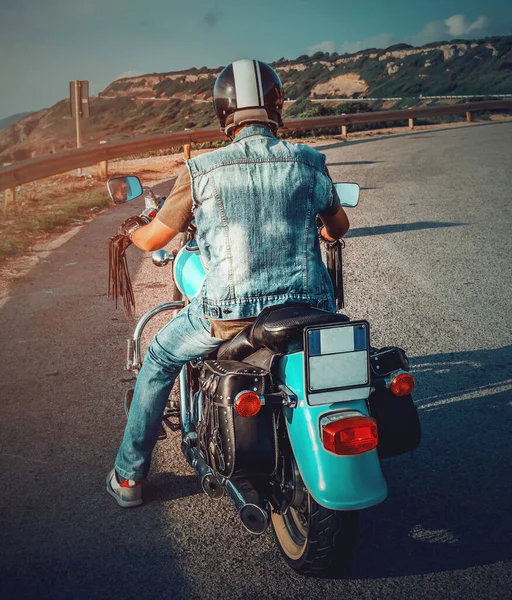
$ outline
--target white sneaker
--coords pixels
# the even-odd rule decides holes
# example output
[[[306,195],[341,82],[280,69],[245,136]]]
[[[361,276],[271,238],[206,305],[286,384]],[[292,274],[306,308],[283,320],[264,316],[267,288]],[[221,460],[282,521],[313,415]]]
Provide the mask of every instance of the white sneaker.
[[[106,480],[106,489],[109,494],[114,497],[119,505],[124,508],[135,507],[140,505],[143,503],[142,496],[142,482],[139,482],[131,480],[125,480],[121,483],[119,483],[114,468],[108,474]]]

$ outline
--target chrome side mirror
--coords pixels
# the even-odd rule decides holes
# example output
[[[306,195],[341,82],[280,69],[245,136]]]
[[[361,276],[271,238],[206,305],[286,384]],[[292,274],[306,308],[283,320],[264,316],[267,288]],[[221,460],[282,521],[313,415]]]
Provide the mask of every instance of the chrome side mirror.
[[[166,266],[170,262],[174,260],[175,256],[174,254],[169,254],[166,250],[162,249],[152,253],[152,261],[155,266],[159,267]]]
[[[112,178],[107,181],[107,188],[112,199],[116,204],[121,204],[135,199],[141,196],[143,191],[140,180],[135,176],[129,176],[127,177],[120,177]]]
[[[357,206],[359,200],[360,186],[356,183],[334,183],[334,186],[340,200],[341,205],[344,207],[353,207]]]

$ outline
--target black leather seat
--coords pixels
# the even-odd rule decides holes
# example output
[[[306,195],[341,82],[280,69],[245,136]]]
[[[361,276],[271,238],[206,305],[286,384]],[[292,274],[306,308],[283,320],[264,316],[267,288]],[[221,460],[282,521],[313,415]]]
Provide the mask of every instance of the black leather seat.
[[[233,338],[223,343],[219,348],[217,352],[217,360],[243,360],[255,351],[255,349],[250,340],[250,335],[253,325],[249,325],[241,331]]]
[[[276,354],[284,354],[301,351],[303,347],[303,328],[308,325],[344,322],[351,320],[345,315],[332,313],[302,304],[285,304],[268,307],[262,311],[254,324],[243,330],[232,339],[221,345],[217,353],[217,359],[222,360],[243,360],[260,348],[264,347]]]
[[[308,325],[344,322],[351,320],[345,315],[329,312],[303,304],[287,304],[270,307],[263,310],[252,327],[251,338],[252,345],[257,348],[264,346],[277,354],[286,354],[301,351],[303,347],[303,328]]]

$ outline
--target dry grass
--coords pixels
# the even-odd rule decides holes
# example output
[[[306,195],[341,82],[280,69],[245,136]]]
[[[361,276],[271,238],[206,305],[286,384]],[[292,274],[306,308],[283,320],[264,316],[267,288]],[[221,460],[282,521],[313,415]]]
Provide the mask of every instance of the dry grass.
[[[93,180],[83,181],[67,181],[72,178],[60,177],[23,186],[16,194],[16,201],[14,205],[6,205],[4,199],[0,216],[0,259],[4,259],[18,254],[43,238],[56,233],[63,232],[71,226],[80,224],[89,219],[108,205],[109,199],[103,184]]]
[[[100,180],[97,167],[85,168],[83,177],[78,177],[75,171],[26,184],[17,189],[15,203],[7,205],[4,193],[0,193],[0,260],[14,257],[42,240],[50,238],[92,218],[109,205],[110,201],[104,181]],[[174,154],[152,158],[112,161],[109,165],[109,176],[136,174],[146,185],[172,177],[183,165],[182,155]]]

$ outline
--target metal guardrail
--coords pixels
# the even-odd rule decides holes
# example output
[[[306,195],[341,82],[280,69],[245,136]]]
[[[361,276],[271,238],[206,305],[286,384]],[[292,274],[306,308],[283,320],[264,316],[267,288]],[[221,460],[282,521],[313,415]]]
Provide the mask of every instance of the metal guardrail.
[[[216,127],[196,130],[175,132],[135,138],[130,140],[111,142],[61,152],[27,160],[0,169],[0,191],[9,190],[13,200],[15,187],[26,183],[106,161],[141,153],[196,143],[217,141],[228,139]],[[471,113],[492,110],[512,110],[512,100],[473,102],[455,105],[388,111],[382,111],[331,116],[304,118],[285,121],[282,130],[290,132],[342,126],[342,134],[346,135],[348,126],[355,124],[365,124],[407,120],[411,129],[414,119],[420,117],[466,113],[467,119],[471,121]]]
[[[472,102],[455,105],[404,109],[399,110],[379,111],[364,113],[359,113],[336,116],[314,117],[301,119],[285,122],[285,128],[293,131],[297,130],[314,129],[325,127],[386,122],[391,121],[405,121],[424,116],[440,116],[453,114],[478,112],[492,110],[503,110],[512,109],[512,100],[499,101]]]
[[[370,97],[362,96],[358,98],[345,99],[341,98],[310,98],[310,102],[333,102],[342,103],[347,102],[352,103],[377,102],[392,101],[396,102],[407,99],[424,100],[438,99],[453,100],[458,100],[465,99],[470,100],[476,98],[501,99],[512,98],[512,94],[476,94],[474,95],[462,95],[452,96],[448,95],[436,96],[428,96],[424,95],[404,97]],[[285,102],[292,104],[298,100],[288,101]]]

